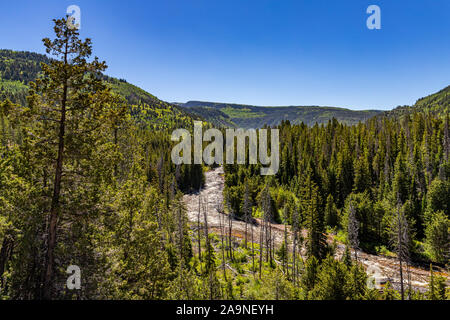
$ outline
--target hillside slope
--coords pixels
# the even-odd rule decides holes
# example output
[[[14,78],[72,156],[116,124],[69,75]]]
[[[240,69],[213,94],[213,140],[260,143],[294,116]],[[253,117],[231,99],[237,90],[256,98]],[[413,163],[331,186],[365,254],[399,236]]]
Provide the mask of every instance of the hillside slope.
[[[450,85],[445,88],[435,93],[429,95],[425,97],[418,99],[413,106],[400,106],[390,111],[386,112],[387,116],[392,117],[398,117],[414,112],[428,112],[440,116],[444,116],[449,114],[450,110]]]
[[[104,78],[111,86],[114,91],[124,97],[130,106],[131,113],[138,121],[142,122],[151,127],[164,128],[171,128],[187,126],[192,122],[192,118],[198,118],[175,105],[160,100],[156,97],[140,88],[129,83],[125,80],[111,77],[105,75]],[[51,59],[44,55],[32,52],[20,51],[6,50],[0,49],[0,101],[7,98],[16,103],[25,104],[28,88],[28,83],[41,75],[41,70],[40,63],[50,63]]]

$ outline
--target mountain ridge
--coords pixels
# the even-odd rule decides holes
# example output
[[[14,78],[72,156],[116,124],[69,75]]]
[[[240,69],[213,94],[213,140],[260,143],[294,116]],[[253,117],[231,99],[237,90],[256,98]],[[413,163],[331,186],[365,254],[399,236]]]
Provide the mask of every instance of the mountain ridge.
[[[351,125],[366,121],[374,116],[379,117],[401,117],[416,112],[427,112],[443,116],[447,116],[450,111],[450,85],[438,91],[416,100],[415,104],[411,106],[400,106],[386,111],[373,109],[361,110],[354,110],[340,107],[324,106],[260,106],[234,103],[212,102],[196,100],[191,100],[184,103],[173,103],[197,115],[218,126],[229,127],[257,128],[266,125],[274,126],[279,124],[283,121],[288,120],[292,123],[297,124],[302,122],[310,126],[316,125],[314,123],[324,124],[335,117],[339,122]]]
[[[412,112],[427,112],[441,116],[445,116],[449,114],[450,110],[450,85],[436,92],[424,97],[418,99],[413,106],[399,106],[389,111],[386,111],[386,115],[389,117],[401,117]]]
[[[122,79],[115,78],[107,75],[103,75],[103,79],[110,84],[112,90],[120,95],[126,100],[130,107],[130,113],[140,122],[148,126],[161,129],[166,128],[166,129],[184,126],[189,126],[193,119],[198,119],[198,116],[193,115],[177,106],[159,99],[150,93]],[[43,54],[27,51],[16,51],[8,49],[0,49],[0,100],[9,99],[14,103],[25,104],[28,88],[28,83],[42,75],[41,70],[40,63],[50,63],[53,59]]]
[[[155,96],[139,87],[129,83],[125,80],[103,75],[105,81],[109,83],[114,91],[124,97],[131,107],[131,113],[140,121],[151,127],[160,128],[171,128],[189,125],[194,120],[204,120],[218,127],[225,127],[260,128],[266,125],[271,126],[279,125],[283,121],[289,121],[294,124],[304,123],[310,127],[316,124],[325,124],[335,117],[339,122],[349,125],[353,125],[367,120],[375,116],[400,117],[412,112],[423,111],[446,115],[449,111],[450,101],[450,85],[437,92],[418,99],[413,106],[400,106],[388,111],[372,109],[364,110],[355,110],[341,107],[312,105],[308,106],[261,106],[233,103],[213,102],[193,100],[184,103],[176,102],[170,103],[159,99]],[[50,63],[52,59],[43,54],[27,51],[17,51],[6,49],[0,49],[0,99],[3,100],[7,98],[17,103],[26,103],[26,97],[29,83],[41,75],[40,63]]]
[[[311,126],[316,123],[320,124],[325,123],[334,118],[343,123],[352,124],[367,120],[372,117],[385,112],[380,110],[353,110],[344,108],[329,106],[259,106],[242,104],[198,101],[189,101],[185,103],[175,103],[181,107],[189,110],[193,113],[203,117],[207,120],[217,125],[225,123],[225,126],[249,128],[258,128],[266,125],[273,126],[287,120],[296,124],[303,122]],[[215,113],[211,114],[212,109]]]

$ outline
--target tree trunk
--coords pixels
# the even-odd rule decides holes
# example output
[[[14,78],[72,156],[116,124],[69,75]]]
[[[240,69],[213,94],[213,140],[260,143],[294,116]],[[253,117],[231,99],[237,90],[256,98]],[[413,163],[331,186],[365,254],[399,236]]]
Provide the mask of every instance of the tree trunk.
[[[206,202],[203,207],[204,224],[205,234],[204,233],[205,239],[205,243],[207,258],[208,259],[207,263],[209,264],[209,260],[211,259],[210,255],[209,236],[208,224],[207,217],[207,199],[206,197]],[[208,267],[209,269],[209,266]]]
[[[225,281],[227,281],[226,271],[225,266],[226,261],[225,256],[224,237],[224,231],[225,233],[224,226],[224,222],[222,222],[222,218],[223,220],[224,218],[221,212],[217,212],[219,213],[219,224],[221,236],[221,245],[222,259],[222,263],[223,273]]]
[[[184,260],[184,230],[182,216],[181,208],[179,206],[178,209],[178,223],[179,243],[179,253],[180,265],[185,264],[181,262],[185,261]]]
[[[4,286],[4,282],[3,275],[5,271],[5,266],[9,259],[11,255],[13,244],[14,246],[14,239],[10,238],[7,234],[3,240],[2,246],[0,250],[0,292],[3,290]]]
[[[199,203],[197,219],[197,229],[198,247],[198,251],[199,259],[201,262],[201,241],[200,224],[201,206],[201,199],[200,192],[201,194],[201,190],[200,188],[199,195]]]
[[[228,216],[229,220],[229,250],[230,258],[233,262],[234,260],[232,244],[232,213],[230,212]]]
[[[260,246],[259,251],[260,249],[259,269],[259,276],[261,280],[262,274],[262,268],[263,250],[263,235],[264,223],[262,219],[261,221],[262,225],[260,227]]]
[[[404,294],[403,277],[402,264],[402,260],[401,258],[399,259],[400,265],[400,277],[401,293],[401,299],[404,300]]]
[[[287,232],[287,224],[285,219],[284,228],[284,233],[285,251],[283,254],[287,255],[284,257],[283,264],[283,268],[287,278],[289,278],[288,267],[287,268],[288,260],[288,249]]]
[[[404,300],[404,295],[403,276],[402,264],[403,256],[403,241],[402,236],[403,234],[402,221],[399,215],[397,218],[398,228],[398,254],[400,271],[400,275],[401,295],[401,299]],[[398,211],[398,215],[400,214]]]
[[[58,151],[55,172],[54,184],[51,205],[49,226],[47,240],[47,250],[45,274],[44,280],[43,295],[43,299],[51,299],[51,287],[54,269],[54,251],[56,244],[57,221],[59,216],[60,204],[61,182],[63,167],[63,161],[65,141],[66,104],[67,102],[68,81],[66,74],[65,82],[63,88],[63,95],[61,101],[61,116],[59,124],[58,145]],[[68,39],[66,39],[64,58],[64,64],[67,65],[67,55]]]
[[[251,227],[251,237],[252,253],[252,259],[253,271],[254,276],[255,274],[255,265],[254,248],[254,242],[253,225],[253,220],[252,223],[250,227]]]

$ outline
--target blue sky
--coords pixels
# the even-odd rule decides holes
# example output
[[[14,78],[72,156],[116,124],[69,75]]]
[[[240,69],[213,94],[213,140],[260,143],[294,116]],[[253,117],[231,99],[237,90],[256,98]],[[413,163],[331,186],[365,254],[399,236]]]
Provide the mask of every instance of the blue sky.
[[[275,0],[198,0],[102,1],[56,0],[52,1],[17,0],[0,2],[0,48],[43,52],[41,38],[52,35],[52,19],[63,16],[68,5],[75,4],[81,8],[81,36],[93,38],[94,54],[107,62],[109,66],[107,73],[137,85],[164,100],[182,102],[190,100],[219,101],[261,105],[322,105],[345,107],[353,109],[390,109],[399,105],[412,104],[419,98],[439,90],[450,84],[450,1],[382,0],[297,0],[293,1]],[[381,30],[369,30],[366,26],[366,8],[374,3],[381,8]]]

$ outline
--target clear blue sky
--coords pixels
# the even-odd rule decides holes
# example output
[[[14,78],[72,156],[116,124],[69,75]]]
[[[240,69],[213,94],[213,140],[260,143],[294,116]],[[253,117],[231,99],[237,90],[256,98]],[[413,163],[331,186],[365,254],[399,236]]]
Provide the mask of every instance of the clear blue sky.
[[[450,0],[369,0],[292,0],[199,0],[103,1],[57,0],[51,1],[15,0],[0,2],[0,48],[43,52],[41,38],[52,35],[52,18],[64,16],[68,5],[75,4],[81,8],[82,18],[81,36],[93,38],[94,54],[107,61],[109,68],[107,73],[137,85],[166,101],[201,100],[266,105],[324,105],[346,107],[354,109],[390,109],[398,105],[413,104],[416,99],[439,90],[450,84]],[[371,3],[381,7],[382,30],[367,30],[366,25],[366,9]]]

